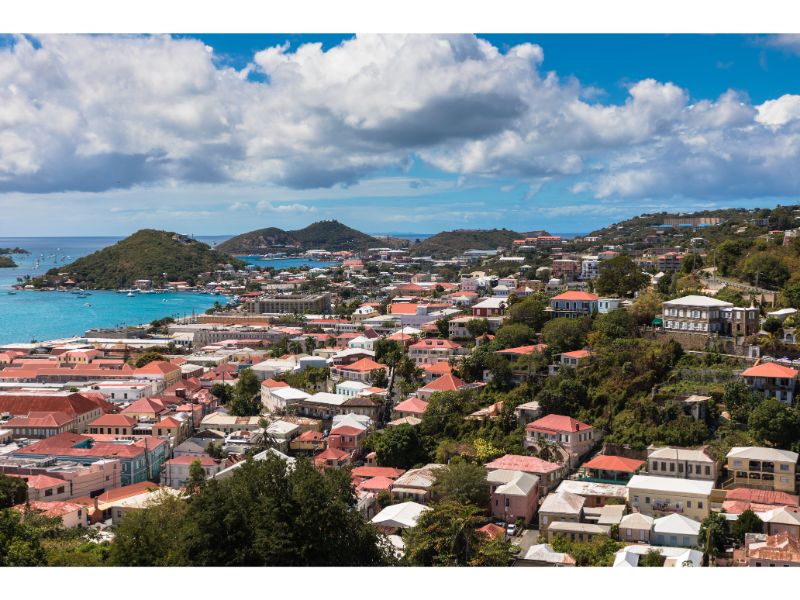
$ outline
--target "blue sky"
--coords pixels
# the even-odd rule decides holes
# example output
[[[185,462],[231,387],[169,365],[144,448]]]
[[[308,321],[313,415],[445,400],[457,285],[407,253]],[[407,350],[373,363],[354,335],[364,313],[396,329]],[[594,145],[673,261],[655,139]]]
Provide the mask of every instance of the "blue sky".
[[[146,226],[210,235],[235,233],[263,226],[294,228],[331,217],[368,232],[430,232],[458,228],[508,227],[519,231],[543,228],[556,232],[584,232],[641,212],[784,204],[798,201],[800,147],[800,40],[793,36],[721,35],[495,35],[431,36],[271,35],[91,36],[4,37],[0,46],[0,102],[5,108],[0,147],[0,203],[5,209],[0,235],[123,235]]]

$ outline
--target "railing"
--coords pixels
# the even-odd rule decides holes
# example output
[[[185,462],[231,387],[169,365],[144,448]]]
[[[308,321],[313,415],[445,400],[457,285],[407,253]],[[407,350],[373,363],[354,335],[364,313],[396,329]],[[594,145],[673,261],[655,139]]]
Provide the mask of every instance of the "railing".
[[[666,503],[665,504],[661,504],[653,503],[653,510],[662,512],[683,513],[683,507]]]

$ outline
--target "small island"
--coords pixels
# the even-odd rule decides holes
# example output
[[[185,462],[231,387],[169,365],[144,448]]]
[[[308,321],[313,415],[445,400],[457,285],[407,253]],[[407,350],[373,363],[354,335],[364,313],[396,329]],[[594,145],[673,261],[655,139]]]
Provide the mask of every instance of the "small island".
[[[19,247],[14,247],[12,248],[0,248],[0,255],[24,254],[29,254],[29,251]]]
[[[13,268],[18,266],[12,259],[7,256],[0,255],[0,268]]]

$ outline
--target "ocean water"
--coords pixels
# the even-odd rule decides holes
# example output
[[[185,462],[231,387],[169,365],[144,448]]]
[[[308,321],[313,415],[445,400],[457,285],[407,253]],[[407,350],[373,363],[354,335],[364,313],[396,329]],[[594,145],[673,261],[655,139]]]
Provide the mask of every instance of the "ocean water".
[[[11,269],[0,269],[0,343],[26,342],[82,335],[91,328],[142,324],[167,316],[185,316],[203,312],[217,301],[226,302],[225,297],[194,293],[143,294],[131,297],[111,291],[94,291],[88,298],[79,298],[73,293],[20,291],[15,294],[8,294],[17,279],[26,275],[35,276],[108,246],[123,238],[117,237],[8,238],[0,238],[0,247],[22,247],[31,254],[10,256],[19,266]],[[284,269],[306,265],[324,267],[331,264],[301,259],[269,260],[253,257],[247,263]],[[212,246],[225,240],[229,236],[197,237]]]

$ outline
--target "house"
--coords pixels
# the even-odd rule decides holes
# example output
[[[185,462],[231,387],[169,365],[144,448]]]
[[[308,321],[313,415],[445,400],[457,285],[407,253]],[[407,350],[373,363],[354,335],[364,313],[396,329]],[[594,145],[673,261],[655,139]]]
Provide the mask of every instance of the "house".
[[[392,419],[398,419],[408,417],[412,417],[421,418],[428,406],[428,402],[420,398],[411,397],[395,405],[392,414]]]
[[[433,487],[435,483],[436,476],[435,471],[445,466],[443,464],[431,463],[421,468],[408,470],[396,480],[395,484],[392,490],[392,497],[393,501],[401,500],[412,500],[415,502],[424,503],[436,499],[433,491]]]
[[[3,423],[3,428],[10,431],[13,438],[19,438],[44,439],[65,432],[74,432],[76,428],[76,418],[61,412],[31,412],[22,416],[16,416]]]
[[[268,412],[280,414],[286,412],[288,408],[296,405],[310,396],[307,392],[287,385],[281,386],[264,386],[262,383],[261,390],[261,398],[262,404]]]
[[[230,434],[235,432],[244,431],[253,432],[260,428],[261,417],[257,416],[245,417],[230,415],[220,412],[214,412],[202,418],[200,430],[210,429],[219,431],[225,434]]]
[[[430,397],[435,393],[440,392],[451,392],[478,387],[474,384],[470,384],[453,375],[448,373],[418,389],[416,393],[419,398],[427,402]]]
[[[379,530],[388,535],[402,529],[406,529],[415,527],[419,518],[423,512],[431,509],[421,504],[411,501],[387,506],[370,520]]]
[[[530,423],[526,426],[525,447],[537,447],[543,443],[548,444],[554,443],[559,445],[568,453],[570,464],[574,464],[594,447],[600,440],[602,436],[600,431],[592,426],[567,416],[549,414]]]
[[[798,458],[798,453],[779,449],[759,447],[733,447],[727,454],[727,466],[728,476],[732,478],[731,486],[746,487],[786,492],[792,494],[797,493],[796,470]]]
[[[716,461],[709,455],[706,447],[694,449],[671,447],[649,447],[648,451],[647,464],[648,475],[699,480],[716,481],[718,477],[718,470]]]
[[[170,447],[167,441],[154,436],[147,436],[83,435],[71,433],[63,433],[15,450],[10,456],[17,458],[51,458],[78,462],[82,464],[89,464],[107,460],[118,460],[120,464],[120,483],[124,486],[147,480],[157,480]]]
[[[315,453],[324,449],[326,444],[323,433],[318,431],[311,430],[307,430],[291,440],[288,448],[294,452],[307,453]]]
[[[341,425],[331,428],[328,439],[328,447],[338,449],[346,452],[351,455],[361,448],[363,441],[367,434],[367,429],[363,427],[358,427],[351,425]]]
[[[334,468],[340,468],[350,464],[351,457],[350,453],[339,449],[329,447],[316,455],[313,460],[315,467],[322,470]]]
[[[655,544],[663,546],[675,546],[687,548],[693,548],[698,546],[698,539],[701,523],[680,514],[674,513],[667,516],[655,519],[653,523],[652,538]]]
[[[87,395],[69,392],[0,392],[0,414],[6,413],[14,417],[24,417],[32,413],[62,413],[74,420],[74,433],[82,433],[86,431],[90,423],[99,417],[105,412],[98,401]]]
[[[105,414],[100,417],[89,424],[89,433],[94,434],[104,434],[133,435],[133,430],[137,424],[137,420],[133,417],[129,415],[119,414]]]
[[[519,405],[514,409],[514,413],[517,417],[520,426],[524,426],[540,417],[541,411],[541,407],[537,401],[530,401]]]
[[[335,393],[341,395],[353,397],[358,395],[371,388],[370,384],[359,381],[344,380],[336,384]]]
[[[624,516],[620,522],[619,527],[619,537],[620,541],[625,542],[648,544],[650,543],[651,535],[654,519],[653,517],[637,512],[633,512]]]
[[[554,317],[578,318],[591,315],[598,311],[598,304],[599,296],[588,292],[576,291],[568,291],[551,298],[549,310]]]
[[[377,362],[370,358],[363,358],[350,364],[334,365],[331,369],[331,374],[334,378],[338,378],[370,384],[372,383],[372,372],[378,370],[383,370],[388,377],[389,371],[389,367],[383,364]]]
[[[513,566],[569,567],[576,567],[576,561],[572,556],[566,553],[555,552],[550,544],[537,544],[530,547],[526,553],[524,559],[518,559]]]
[[[165,417],[153,425],[152,434],[161,437],[169,437],[173,445],[182,443],[189,436],[189,420],[185,418],[185,414],[178,414]]]
[[[586,364],[592,355],[591,351],[585,349],[576,350],[562,353],[559,360],[561,366],[566,366],[574,368],[577,368]]]
[[[190,470],[193,463],[198,462],[203,470],[207,479],[211,478],[223,468],[220,464],[209,456],[188,456],[188,455],[170,459],[165,463],[165,467],[163,484],[168,487],[177,489],[185,487],[190,478]]]
[[[540,492],[547,492],[556,487],[563,477],[565,469],[563,465],[550,462],[536,457],[521,455],[507,454],[484,465],[486,469],[490,471],[499,469],[514,470],[518,470],[539,476]]]
[[[559,522],[572,522],[577,523],[582,521],[585,500],[582,496],[564,491],[547,494],[539,509],[539,526],[540,530],[547,530],[552,523]]]
[[[690,295],[676,299],[662,302],[662,320],[665,331],[672,332],[702,333],[707,335],[711,333],[721,334],[724,330],[722,315],[722,309],[734,307],[732,303],[714,299],[706,296]]]
[[[749,509],[755,512],[765,512],[780,507],[800,507],[800,498],[795,495],[769,490],[746,488],[733,488],[727,490],[722,508],[729,514],[739,514]]]
[[[461,349],[461,345],[448,339],[428,338],[430,339],[424,339],[410,345],[408,349],[408,355],[418,366],[424,364],[434,364],[443,361],[449,361],[450,357],[455,357],[460,354]]]
[[[627,488],[618,484],[602,483],[577,479],[565,479],[556,487],[556,492],[568,492],[584,497],[585,501],[584,508],[593,508],[600,507],[610,504],[624,505],[627,501],[628,497]]]
[[[770,535],[774,535],[782,533],[786,533],[794,537],[800,537],[800,510],[794,507],[779,507],[765,512],[757,513],[757,514],[764,524],[765,532]]]
[[[581,465],[579,471],[579,477],[581,480],[624,485],[646,465],[645,461],[617,456],[612,456],[599,454]]]
[[[626,546],[615,554],[613,567],[638,567],[640,558],[653,550],[657,551],[665,557],[663,567],[675,568],[690,567],[702,567],[703,553],[697,550],[674,547],[653,546],[640,544]]]
[[[162,415],[168,412],[166,407],[161,400],[154,398],[142,398],[135,401],[123,410],[122,414],[132,417],[138,422],[154,422],[160,419]]]
[[[747,534],[745,538],[745,548],[741,562],[750,567],[775,567],[800,566],[800,538],[786,533],[781,533],[776,535],[754,534]]]
[[[710,481],[693,480],[643,475],[634,475],[627,484],[629,503],[633,509],[650,516],[659,517],[673,513],[677,513],[685,515],[696,520],[701,521],[710,514],[710,498],[714,483]]]
[[[547,530],[547,536],[548,542],[552,542],[556,536],[562,536],[571,541],[584,542],[592,542],[598,537],[610,537],[611,533],[611,527],[606,525],[601,525],[588,523],[556,521],[550,524]]]
[[[133,379],[139,379],[156,382],[156,393],[160,393],[165,389],[179,383],[181,379],[182,372],[180,367],[170,362],[161,360],[156,360],[150,362],[144,366],[136,369],[133,374]]]
[[[489,297],[472,306],[472,316],[482,318],[491,317],[495,317],[503,315],[507,306],[507,299],[502,297]]]
[[[61,527],[65,529],[82,528],[88,527],[89,523],[89,513],[87,507],[83,504],[71,500],[61,501],[42,501],[37,500],[29,502],[27,505],[20,505],[18,508],[22,511],[26,506],[33,510],[47,517],[58,518],[61,520]]]
[[[741,376],[751,390],[759,392],[768,397],[773,397],[789,405],[793,404],[796,393],[798,370],[772,362],[765,362],[742,371]]]
[[[500,519],[507,523],[514,523],[521,518],[526,525],[530,523],[536,511],[539,496],[538,492],[539,484],[538,476],[518,471],[499,469],[488,472],[487,477],[490,487],[490,505],[493,517]]]

